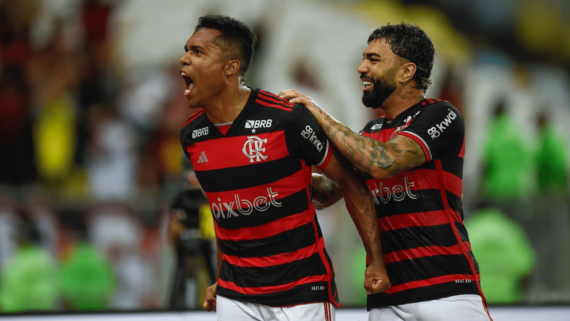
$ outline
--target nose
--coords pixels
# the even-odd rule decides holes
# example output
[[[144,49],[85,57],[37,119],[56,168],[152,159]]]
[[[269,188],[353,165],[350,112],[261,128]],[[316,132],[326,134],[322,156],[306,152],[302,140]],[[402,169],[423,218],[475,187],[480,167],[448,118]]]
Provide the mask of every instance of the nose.
[[[363,60],[356,71],[360,74],[364,74],[368,72],[369,70],[367,65],[366,60]]]
[[[190,55],[186,52],[180,59],[180,64],[184,66],[185,65],[189,65],[191,62]]]

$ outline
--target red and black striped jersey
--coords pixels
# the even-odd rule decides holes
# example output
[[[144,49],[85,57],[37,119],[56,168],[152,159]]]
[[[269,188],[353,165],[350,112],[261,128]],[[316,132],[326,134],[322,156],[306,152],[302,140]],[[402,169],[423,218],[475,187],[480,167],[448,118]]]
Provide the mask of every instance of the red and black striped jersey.
[[[426,163],[386,180],[375,179],[367,174],[366,180],[375,202],[385,263],[392,285],[387,292],[368,296],[367,309],[431,300],[461,294],[480,294],[478,265],[473,255],[466,230],[463,224],[462,197],[462,183],[465,134],[463,117],[454,106],[445,101],[426,99],[401,113],[389,123],[382,117],[369,122],[361,132],[363,136],[386,142],[399,134],[416,141],[425,153]]]
[[[316,214],[310,198],[311,164],[321,169],[327,166],[332,153],[326,136],[311,113],[301,105],[293,105],[286,100],[263,90],[252,89],[247,103],[224,136],[210,121],[203,109],[191,116],[181,131],[181,142],[185,153],[193,165],[197,177],[210,203],[223,260],[217,285],[217,294],[236,300],[273,306],[288,306],[316,302],[330,302],[338,305],[337,294],[332,263],[326,251]]]

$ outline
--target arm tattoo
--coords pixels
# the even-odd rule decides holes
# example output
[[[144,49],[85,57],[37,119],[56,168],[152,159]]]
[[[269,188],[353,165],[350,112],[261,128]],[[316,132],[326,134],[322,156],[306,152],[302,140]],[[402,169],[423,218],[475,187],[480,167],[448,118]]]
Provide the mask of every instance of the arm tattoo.
[[[321,175],[313,174],[312,179],[312,199],[323,207],[327,207],[334,204],[343,197],[340,188],[332,181],[325,176]]]
[[[370,174],[378,170],[386,172],[390,177],[420,165],[426,161],[424,153],[419,144],[407,137],[399,135],[385,143],[369,138],[360,135],[354,132],[319,108],[320,118],[320,123],[328,137],[333,143],[342,153],[346,157],[356,166],[362,170]]]

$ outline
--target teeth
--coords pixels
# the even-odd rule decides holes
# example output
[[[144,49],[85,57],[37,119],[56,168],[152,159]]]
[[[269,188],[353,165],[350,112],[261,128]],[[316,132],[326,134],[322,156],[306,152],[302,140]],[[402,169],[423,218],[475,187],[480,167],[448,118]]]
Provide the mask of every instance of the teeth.
[[[187,74],[185,72],[181,72],[180,75],[183,76],[187,76]]]

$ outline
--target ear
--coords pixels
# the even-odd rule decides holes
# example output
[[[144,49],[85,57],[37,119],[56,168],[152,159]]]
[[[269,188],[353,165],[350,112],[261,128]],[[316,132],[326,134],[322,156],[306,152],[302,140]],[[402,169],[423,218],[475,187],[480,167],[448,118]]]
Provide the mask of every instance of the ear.
[[[229,60],[225,62],[222,68],[223,68],[224,75],[227,77],[231,76],[234,74],[238,74],[241,66],[241,64],[239,60]]]
[[[403,83],[407,83],[411,81],[412,81],[417,69],[417,66],[412,62],[406,62],[400,66],[400,70],[398,74],[398,82]]]

